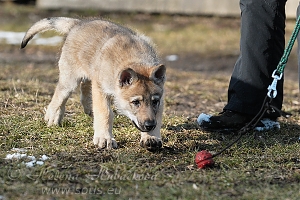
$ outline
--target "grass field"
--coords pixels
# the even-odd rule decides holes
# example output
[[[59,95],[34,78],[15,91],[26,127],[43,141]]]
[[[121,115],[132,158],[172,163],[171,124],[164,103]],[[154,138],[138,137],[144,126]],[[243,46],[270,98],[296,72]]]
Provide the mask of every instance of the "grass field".
[[[11,60],[0,61],[0,199],[250,199],[284,199],[295,200],[300,198],[300,136],[299,91],[297,81],[286,76],[284,110],[293,114],[289,119],[279,118],[281,130],[264,132],[249,132],[235,145],[215,159],[215,166],[207,169],[197,169],[194,163],[195,154],[199,151],[205,149],[213,153],[217,152],[236,138],[236,134],[203,131],[199,129],[195,122],[198,115],[202,112],[213,114],[218,113],[226,101],[229,76],[228,70],[184,70],[177,68],[175,63],[167,62],[167,75],[165,105],[162,133],[164,147],[156,152],[149,152],[139,146],[140,135],[137,130],[126,117],[116,115],[113,130],[119,148],[115,150],[98,150],[92,143],[93,131],[91,118],[85,115],[79,101],[79,91],[75,92],[68,101],[64,120],[61,127],[47,127],[43,120],[44,109],[51,100],[58,77],[56,62],[51,59],[44,61],[29,60],[27,56],[42,56],[56,57],[59,47],[36,46],[30,45],[23,51],[18,50],[20,46],[0,44],[0,54],[7,55]],[[161,55],[175,54],[180,56],[193,55],[216,61],[223,56],[236,55],[238,51],[239,23],[238,19],[225,19],[201,17],[147,15],[139,14],[123,14],[103,13],[106,17],[139,30],[153,38]],[[71,16],[96,16],[102,13],[94,11],[75,12],[39,11],[32,7],[14,6],[2,4],[0,10],[0,31],[26,31],[32,23],[43,17],[58,15]],[[26,166],[34,156],[37,161],[42,161],[42,155],[49,157],[40,165],[36,163],[31,167]],[[28,155],[18,159],[6,159],[6,155],[19,152]],[[293,21],[287,23],[287,33],[290,33]],[[190,60],[184,60],[185,65],[192,65]],[[52,36],[51,32],[44,37]]]

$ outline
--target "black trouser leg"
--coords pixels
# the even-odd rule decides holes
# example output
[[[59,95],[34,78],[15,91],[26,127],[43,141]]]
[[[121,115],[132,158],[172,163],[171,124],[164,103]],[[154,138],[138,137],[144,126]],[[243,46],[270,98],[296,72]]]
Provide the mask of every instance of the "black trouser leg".
[[[228,89],[228,104],[223,108],[246,114],[253,115],[257,114],[262,105],[264,99],[267,94],[267,89],[274,79],[271,76],[282,56],[285,45],[285,6],[286,0],[240,0],[241,16],[241,28],[240,51],[240,55],[235,65]],[[273,101],[273,105],[280,109],[282,108],[283,94],[283,79],[277,84],[277,96]],[[279,113],[274,113],[274,117],[279,116]]]
[[[298,75],[299,87],[299,91],[300,89],[300,33],[298,33],[297,40],[298,45],[297,50],[298,66]],[[298,5],[296,17],[298,18],[300,15],[300,3],[299,1],[299,5]]]

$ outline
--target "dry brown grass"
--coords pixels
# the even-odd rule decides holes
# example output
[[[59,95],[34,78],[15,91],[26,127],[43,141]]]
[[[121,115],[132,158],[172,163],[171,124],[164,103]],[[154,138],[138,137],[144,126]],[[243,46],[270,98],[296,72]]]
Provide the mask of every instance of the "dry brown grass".
[[[1,62],[0,83],[0,198],[9,199],[214,199],[299,199],[300,195],[299,184],[300,180],[299,97],[297,82],[286,78],[284,109],[294,115],[288,119],[280,118],[281,130],[261,133],[250,132],[231,148],[215,159],[216,163],[213,168],[203,170],[195,169],[194,156],[199,150],[206,149],[212,152],[216,152],[233,140],[237,135],[199,130],[194,120],[200,112],[218,113],[226,101],[226,93],[229,76],[228,70],[217,70],[191,71],[177,68],[175,63],[168,62],[165,111],[162,132],[164,148],[157,152],[149,152],[139,147],[139,134],[129,120],[121,116],[116,117],[114,125],[114,133],[120,148],[111,151],[99,150],[92,145],[92,119],[84,115],[80,105],[78,91],[68,100],[66,116],[61,127],[48,128],[43,120],[44,108],[49,102],[58,78],[54,60],[58,48],[28,46],[25,52],[20,52],[17,46],[1,45],[1,52],[12,57]],[[191,54],[209,57],[214,53],[214,59],[230,54],[235,55],[238,48],[238,19],[228,19],[178,16],[124,15],[109,14],[109,18],[139,29],[154,39],[163,55],[172,53],[180,55]],[[45,12],[26,7],[1,7],[0,12],[5,21],[0,20],[0,24],[7,29],[18,30],[18,21],[9,17],[23,18],[22,32],[26,30],[33,21],[41,16],[62,14],[58,12]],[[27,149],[27,154],[38,157],[45,154],[51,158],[42,165],[28,168],[23,164],[29,159],[11,160],[4,159],[7,154],[12,152],[13,147]],[[82,13],[71,12],[67,15],[96,15],[100,13],[91,11]],[[44,62],[35,59],[39,57],[44,58],[50,55],[51,59]],[[227,33],[225,37],[218,37],[223,30]],[[27,58],[31,55],[37,55],[33,60]],[[188,59],[183,61],[188,64],[192,65]],[[18,62],[14,61],[13,57],[18,57]],[[36,18],[31,21],[32,14]]]

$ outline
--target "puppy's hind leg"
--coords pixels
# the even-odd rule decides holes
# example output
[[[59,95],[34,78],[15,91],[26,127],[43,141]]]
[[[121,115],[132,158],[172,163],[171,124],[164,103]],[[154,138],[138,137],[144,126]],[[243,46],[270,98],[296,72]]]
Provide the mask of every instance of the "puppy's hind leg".
[[[80,84],[81,91],[81,95],[80,100],[82,105],[84,109],[85,114],[90,115],[88,116],[93,116],[92,105],[92,103],[91,82],[90,80],[82,80]]]
[[[65,105],[72,92],[76,89],[80,81],[70,75],[61,73],[59,79],[59,81],[56,87],[54,94],[50,103],[46,111],[45,118],[44,118],[48,125],[48,126],[55,125],[59,125],[64,115],[65,109]]]

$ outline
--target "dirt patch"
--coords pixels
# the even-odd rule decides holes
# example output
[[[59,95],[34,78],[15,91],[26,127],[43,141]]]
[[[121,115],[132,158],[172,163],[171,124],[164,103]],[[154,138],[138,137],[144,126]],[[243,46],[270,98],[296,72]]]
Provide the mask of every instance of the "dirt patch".
[[[140,29],[155,40],[162,43],[157,43],[158,50],[162,52],[161,58],[167,67],[168,80],[176,82],[176,85],[172,84],[167,87],[166,101],[166,113],[194,117],[203,112],[217,113],[221,111],[227,100],[227,89],[230,77],[235,63],[239,55],[238,46],[239,19],[192,16],[172,16],[160,15],[156,16],[145,14],[123,15],[110,13],[105,15],[112,20]],[[0,63],[5,64],[18,64],[27,65],[31,63],[37,64],[41,67],[46,64],[56,67],[59,54],[60,47],[52,47],[31,45],[21,50],[19,46],[0,44]],[[295,47],[285,70],[285,80],[298,81],[297,68],[297,61]],[[23,13],[21,17],[30,19],[30,24],[45,16],[62,15],[57,11],[53,13],[33,10],[30,15]],[[172,39],[178,39],[177,42],[170,44],[167,41],[170,34],[175,34]],[[293,26],[293,22],[287,22],[287,36],[289,35]],[[219,32],[224,29],[232,31],[227,33],[219,40]],[[187,36],[191,41],[191,47],[184,47]],[[170,54],[174,54],[176,59],[171,62],[166,58]],[[190,78],[190,74],[197,75],[199,78],[195,80]],[[210,87],[203,87],[202,82],[209,83]],[[104,15],[100,13],[88,13],[88,15]],[[211,79],[216,79],[220,81],[214,83]],[[74,16],[76,13],[68,13],[68,15]],[[205,43],[205,40],[211,40],[211,43]],[[9,24],[15,22],[8,20]],[[21,31],[26,31],[29,26]],[[185,48],[180,52],[180,47]],[[211,49],[206,52],[206,47]],[[187,84],[188,81],[192,81],[192,83]],[[4,24],[8,24],[3,21],[0,20]],[[232,46],[228,44],[236,43]]]
[[[227,88],[232,71],[238,55],[210,56],[211,57],[206,56],[204,57],[196,53],[178,53],[176,61],[169,61],[166,59],[167,55],[163,55],[163,61],[167,67],[168,80],[178,83],[166,88],[167,109],[165,110],[166,114],[183,115],[189,118],[196,118],[201,112],[210,113],[216,113],[220,112],[226,103],[227,99]],[[46,64],[56,67],[59,54],[55,52],[55,50],[41,47],[32,47],[22,50],[21,50],[16,46],[12,46],[9,48],[3,48],[0,54],[0,63],[7,63],[11,64],[18,63],[23,64],[35,63],[41,67]],[[285,69],[285,79],[291,81],[298,81],[297,68],[297,61],[296,56],[292,55]],[[210,82],[211,87],[202,88],[202,82],[209,83],[210,79],[215,80]],[[198,74],[199,79],[195,80],[188,77],[192,74]],[[58,47],[53,47],[57,52]],[[189,81],[193,81],[193,83],[186,83]],[[216,78],[220,82],[215,82]],[[184,87],[188,84],[188,88]],[[187,90],[189,95],[186,95]]]

